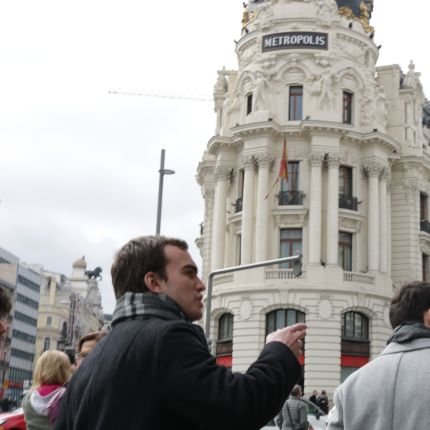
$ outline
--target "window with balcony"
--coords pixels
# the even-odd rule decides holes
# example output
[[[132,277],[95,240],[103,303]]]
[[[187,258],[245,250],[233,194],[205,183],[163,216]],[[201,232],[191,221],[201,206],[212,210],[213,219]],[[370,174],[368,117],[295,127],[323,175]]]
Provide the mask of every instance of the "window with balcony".
[[[426,193],[420,192],[420,230],[430,234],[430,223],[428,219],[428,197]]]
[[[346,166],[339,166],[339,208],[347,209],[356,211],[358,206],[357,198],[353,196],[353,168]]]
[[[352,234],[350,233],[339,231],[338,255],[338,265],[345,271],[352,271]]]
[[[298,120],[302,120],[303,114],[303,86],[289,86],[289,120],[291,121]]]
[[[352,124],[353,104],[353,93],[347,91],[343,91],[343,123],[346,124]]]
[[[300,166],[300,162],[296,161],[288,161],[288,181],[282,178],[281,182],[280,191],[278,197],[279,201],[278,202],[279,205],[302,205],[304,196],[303,192],[299,190]]]
[[[225,313],[219,318],[218,327],[218,337],[217,341],[216,350],[217,363],[223,365],[227,367],[231,367],[232,363],[232,356],[233,334],[233,324],[234,316],[229,313]]]
[[[248,115],[252,112],[253,102],[253,95],[254,94],[250,93],[246,95],[246,115]]]
[[[277,309],[270,312],[266,315],[266,335],[272,332],[285,327],[295,324],[299,322],[305,322],[305,313],[294,309]]]
[[[280,258],[293,256],[302,253],[302,229],[293,228],[280,229]],[[286,269],[293,269],[293,262],[287,262],[280,265],[281,268]]]
[[[241,212],[242,212],[243,206],[243,199],[244,179],[244,170],[239,168],[238,173],[237,194],[238,196],[234,204],[236,213]]]
[[[341,380],[342,382],[352,373],[359,368],[368,363],[370,354],[369,327],[369,319],[363,313],[351,311],[343,314],[342,319],[341,357]]]

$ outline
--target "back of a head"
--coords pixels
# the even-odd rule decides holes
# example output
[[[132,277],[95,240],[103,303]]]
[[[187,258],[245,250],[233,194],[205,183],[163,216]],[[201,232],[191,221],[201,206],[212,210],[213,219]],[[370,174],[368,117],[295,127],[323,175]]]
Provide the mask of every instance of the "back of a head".
[[[419,281],[416,281],[403,285],[393,298],[391,302],[389,314],[390,322],[393,329],[398,326],[410,322],[423,322],[423,316],[424,312],[430,309],[430,283]]]
[[[302,390],[300,385],[296,384],[293,388],[291,392],[291,395],[296,398],[301,396],[302,394]]]
[[[78,352],[81,352],[82,346],[85,342],[92,341],[96,343],[102,338],[107,335],[107,331],[99,331],[95,332],[92,332],[87,334],[79,339],[78,346]]]
[[[37,361],[35,368],[35,372],[34,377],[36,386],[48,384],[51,385],[57,384],[62,385],[69,381],[71,374],[71,364],[69,358],[64,352],[56,350],[49,350],[44,352],[43,352]]]
[[[118,299],[127,292],[139,293],[148,291],[144,279],[146,273],[151,272],[156,273],[165,280],[166,276],[165,269],[167,263],[164,250],[167,245],[175,246],[183,250],[188,250],[188,246],[185,241],[178,239],[161,236],[143,236],[131,240],[127,243],[117,252],[111,269],[112,281],[116,298]]]

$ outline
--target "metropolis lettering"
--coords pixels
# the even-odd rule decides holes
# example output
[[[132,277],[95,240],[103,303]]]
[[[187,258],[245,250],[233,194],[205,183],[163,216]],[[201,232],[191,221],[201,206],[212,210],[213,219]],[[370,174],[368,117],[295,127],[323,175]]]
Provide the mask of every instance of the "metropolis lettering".
[[[262,50],[263,52],[272,50],[289,49],[297,49],[301,48],[310,49],[315,49],[328,50],[328,33],[306,32],[288,32],[286,33],[282,33],[267,35],[263,37],[263,42]]]

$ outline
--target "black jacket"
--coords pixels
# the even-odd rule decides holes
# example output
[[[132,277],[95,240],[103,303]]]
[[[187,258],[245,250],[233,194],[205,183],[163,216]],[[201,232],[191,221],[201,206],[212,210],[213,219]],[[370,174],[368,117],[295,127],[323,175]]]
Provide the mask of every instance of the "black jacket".
[[[292,352],[282,343],[272,342],[265,346],[257,361],[243,375],[216,364],[215,359],[208,351],[206,340],[200,327],[184,321],[168,321],[157,318],[128,319],[117,324],[108,336],[102,340],[85,360],[72,378],[62,402],[60,414],[55,426],[56,430],[194,430],[202,429],[249,430],[261,428],[278,412],[292,388],[301,375],[301,367]]]

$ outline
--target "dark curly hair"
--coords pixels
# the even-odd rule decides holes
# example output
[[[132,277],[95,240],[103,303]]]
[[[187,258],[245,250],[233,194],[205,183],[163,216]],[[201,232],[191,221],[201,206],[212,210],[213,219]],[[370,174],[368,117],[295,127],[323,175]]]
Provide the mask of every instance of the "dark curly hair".
[[[423,316],[426,311],[430,309],[430,282],[415,281],[402,286],[392,299],[389,314],[390,322],[393,328],[408,322],[423,322]]]

